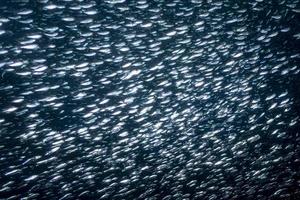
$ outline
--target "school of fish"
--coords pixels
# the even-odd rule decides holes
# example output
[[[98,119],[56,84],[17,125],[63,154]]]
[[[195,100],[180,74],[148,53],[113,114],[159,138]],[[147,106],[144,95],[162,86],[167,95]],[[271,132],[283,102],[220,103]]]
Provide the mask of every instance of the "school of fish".
[[[167,1],[159,0],[12,0],[8,1],[2,0],[0,6],[0,199],[44,200],[94,199],[205,200],[300,199],[300,64],[300,0],[256,0],[252,1],[212,0]]]

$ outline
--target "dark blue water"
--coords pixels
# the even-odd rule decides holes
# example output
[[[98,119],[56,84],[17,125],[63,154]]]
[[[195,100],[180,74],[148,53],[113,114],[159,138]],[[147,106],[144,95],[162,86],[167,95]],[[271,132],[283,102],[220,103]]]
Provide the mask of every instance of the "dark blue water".
[[[211,200],[232,199],[300,199],[300,126],[299,122],[300,102],[300,71],[299,64],[300,30],[299,19],[300,13],[299,0],[213,1],[180,1],[142,0],[136,1],[114,0],[101,1],[69,0],[52,1],[46,0],[2,0],[0,6],[0,199],[122,199],[207,199]]]

